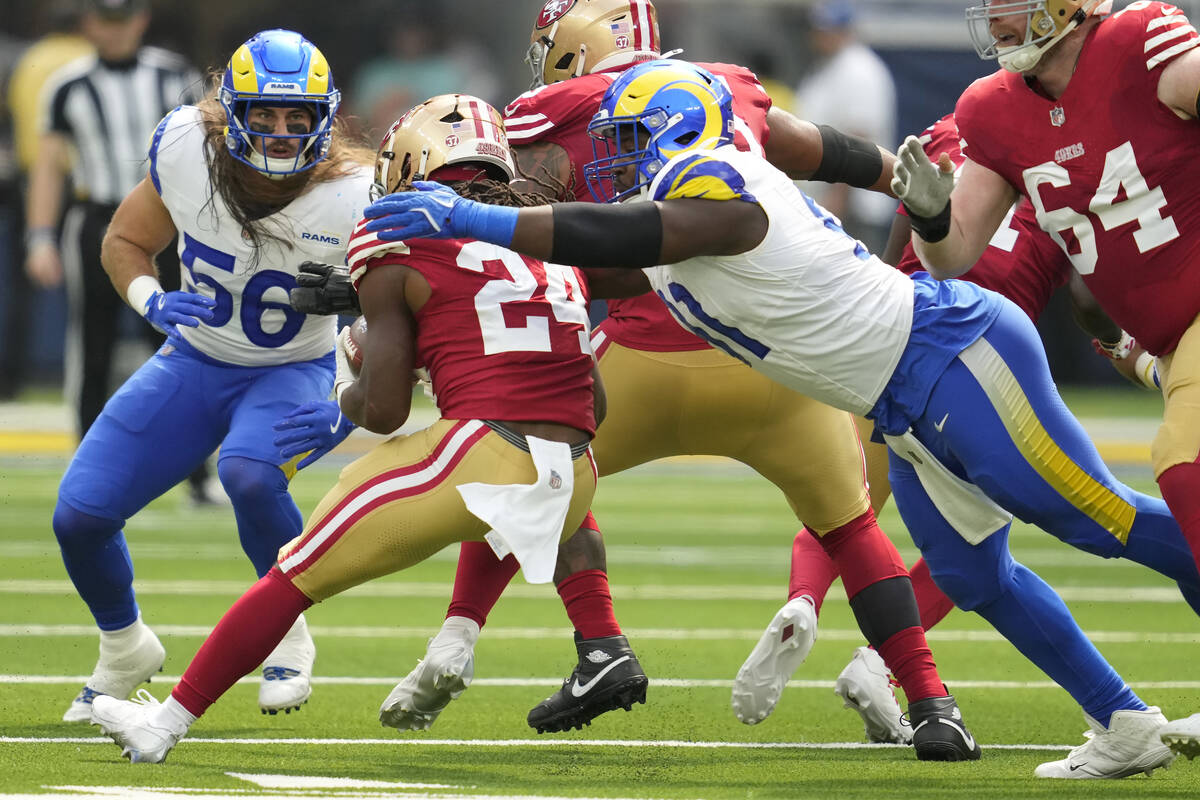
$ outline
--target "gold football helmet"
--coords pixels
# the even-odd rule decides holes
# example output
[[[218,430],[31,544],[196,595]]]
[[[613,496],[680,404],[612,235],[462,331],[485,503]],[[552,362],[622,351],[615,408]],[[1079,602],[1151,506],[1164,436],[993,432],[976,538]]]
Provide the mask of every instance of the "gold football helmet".
[[[493,178],[511,181],[517,170],[504,132],[502,115],[494,108],[479,98],[463,94],[449,94],[434,97],[411,109],[395,122],[382,139],[376,161],[372,198],[411,188],[412,181],[427,180],[434,171],[445,166],[467,163],[477,164]]]
[[[547,0],[535,21],[526,60],[533,73],[532,88],[599,71],[627,67],[641,61],[658,59],[660,55],[660,41],[656,10],[650,0]]]
[[[984,60],[997,59],[1006,70],[1019,73],[1027,71],[1035,67],[1042,55],[1090,15],[1107,13],[1111,6],[1111,0],[1017,0],[1010,2],[986,2],[982,5],[967,8],[966,15],[970,36],[979,56]],[[1023,44],[1000,48],[990,31],[990,20],[1022,14],[1026,16],[1026,30]]]

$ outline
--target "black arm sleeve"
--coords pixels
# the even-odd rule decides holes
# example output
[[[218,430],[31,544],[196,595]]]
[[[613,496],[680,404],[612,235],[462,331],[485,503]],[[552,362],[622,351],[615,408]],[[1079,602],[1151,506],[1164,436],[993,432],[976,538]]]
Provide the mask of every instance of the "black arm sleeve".
[[[659,265],[663,235],[661,216],[657,205],[651,201],[612,205],[576,202],[553,205],[553,249],[550,261],[585,268],[616,267],[637,269]]]
[[[810,179],[833,183],[844,183],[854,187],[869,188],[879,180],[883,169],[882,155],[876,145],[858,137],[849,136],[828,125],[819,125],[823,148],[822,161]]]

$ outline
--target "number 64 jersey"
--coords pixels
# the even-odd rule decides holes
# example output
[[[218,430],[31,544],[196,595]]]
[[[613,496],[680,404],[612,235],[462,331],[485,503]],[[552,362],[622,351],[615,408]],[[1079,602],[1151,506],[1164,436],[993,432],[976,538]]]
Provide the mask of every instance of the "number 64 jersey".
[[[284,241],[269,239],[257,248],[242,232],[210,180],[205,142],[205,125],[200,109],[182,105],[163,118],[155,132],[149,150],[151,181],[164,202],[179,233],[183,289],[215,298],[214,319],[195,328],[179,326],[184,340],[198,351],[218,361],[241,366],[266,366],[314,360],[331,352],[337,319],[295,312],[290,306],[287,293],[294,286],[299,264],[307,260],[343,264],[350,236],[368,201],[372,174],[367,167],[357,167],[348,175],[312,185],[282,210],[263,219],[268,231]]]
[[[352,238],[348,260],[356,289],[368,271],[393,263],[421,273],[433,291],[416,315],[416,366],[427,366],[442,418],[459,420],[538,421],[563,424],[595,434],[592,388],[593,355],[590,343],[586,281],[578,269],[543,262],[488,243],[467,239],[418,239],[408,243],[381,241],[360,226]]]
[[[1200,130],[1195,120],[1182,120],[1156,98],[1163,67],[1200,43],[1197,32],[1179,9],[1162,2],[1135,2],[1090,30],[1066,92],[1055,101],[1033,90],[1020,75],[1000,71],[973,83],[961,97],[954,112],[966,157],[1004,177],[1018,192],[1028,196],[1041,227],[1058,243],[1109,315],[1156,356],[1171,352],[1200,310]]]

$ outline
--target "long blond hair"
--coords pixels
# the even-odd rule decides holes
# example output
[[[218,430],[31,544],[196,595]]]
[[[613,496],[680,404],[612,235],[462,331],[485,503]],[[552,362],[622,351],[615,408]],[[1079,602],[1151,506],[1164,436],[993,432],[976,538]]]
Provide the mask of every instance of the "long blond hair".
[[[267,177],[233,158],[225,144],[227,121],[225,113],[214,93],[198,104],[205,129],[205,151],[210,179],[210,194],[205,204],[212,206],[218,193],[232,216],[256,250],[269,240],[277,241],[289,248],[293,246],[291,241],[269,230],[262,220],[285,207],[311,188],[351,174],[356,168],[373,166],[375,154],[363,140],[352,137],[341,119],[336,117],[331,128],[329,152],[323,160],[308,170],[276,180]],[[218,72],[214,85],[218,85],[222,73]]]

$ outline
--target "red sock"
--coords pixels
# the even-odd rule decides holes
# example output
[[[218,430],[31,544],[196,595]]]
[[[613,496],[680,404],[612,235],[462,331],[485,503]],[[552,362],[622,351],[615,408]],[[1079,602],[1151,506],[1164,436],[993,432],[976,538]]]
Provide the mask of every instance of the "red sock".
[[[277,566],[255,584],[229,609],[203,644],[171,694],[189,712],[198,717],[238,680],[259,666],[283,638],[301,613],[314,603],[281,574]]]
[[[852,598],[868,585],[894,577],[909,575],[896,549],[879,527],[873,513],[869,510],[850,522],[823,535],[818,540],[842,578],[847,597]]]
[[[1198,570],[1200,570],[1200,461],[1175,465],[1169,468],[1158,477],[1158,484],[1164,500],[1177,521],[1190,548]]]
[[[922,557],[913,566],[910,571],[913,589],[916,599],[923,629],[927,631],[943,619],[954,607],[953,603],[936,585],[933,580],[927,564]]]
[[[947,693],[938,673],[922,629],[916,626],[896,632],[877,648],[880,655],[904,690],[908,703],[934,697],[944,697]]]
[[[572,574],[558,584],[557,589],[562,599],[567,615],[583,639],[621,635],[621,629],[615,617],[606,573],[598,569],[589,569]]]
[[[460,616],[472,619],[481,627],[485,625],[487,616],[494,607],[505,589],[519,569],[519,563],[511,554],[502,560],[498,559],[489,544],[481,541],[463,541],[460,547],[460,553],[451,601],[446,616]]]
[[[836,566],[818,539],[805,528],[801,528],[794,538],[789,581],[788,600],[804,595],[811,597],[818,615],[828,590],[838,575]]]

